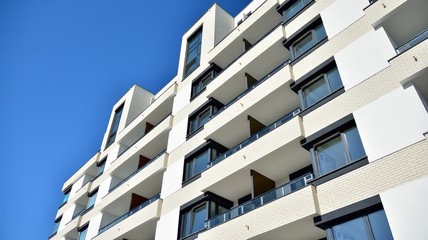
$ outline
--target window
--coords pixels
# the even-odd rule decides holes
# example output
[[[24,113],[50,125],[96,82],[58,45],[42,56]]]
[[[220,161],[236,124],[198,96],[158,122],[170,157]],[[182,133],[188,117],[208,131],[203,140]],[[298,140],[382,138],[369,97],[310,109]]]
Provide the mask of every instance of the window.
[[[122,113],[124,105],[123,103],[122,105],[115,110],[115,113],[110,130],[108,137],[107,142],[106,148],[110,146],[113,142],[114,143],[117,132],[119,126],[120,120]]]
[[[210,120],[209,119],[223,104],[214,99],[210,99],[208,103],[203,106],[190,115],[189,118],[188,135],[192,134],[194,132],[200,128],[206,123]]]
[[[183,206],[180,212],[180,230],[179,237],[180,239],[185,238],[191,235],[201,231],[205,229],[205,222],[212,217],[225,212],[234,204],[228,200],[207,191],[204,195]]]
[[[96,177],[97,176],[101,175],[104,171],[106,160],[106,158],[104,158],[104,159],[100,161],[97,165],[98,166],[97,171]]]
[[[212,140],[208,140],[206,144],[205,144],[186,156],[185,165],[184,181],[185,181],[195,176],[203,171],[207,168],[208,163],[216,158],[228,149]]]
[[[311,81],[298,92],[301,97],[302,107],[305,109],[313,105],[343,87],[342,81],[338,71],[337,67],[334,66],[334,68],[325,72],[320,75],[318,75],[315,79]]]
[[[385,214],[384,210],[381,210],[374,212],[336,225],[331,228],[327,229],[327,240],[349,240],[353,239],[364,240],[394,240]]]
[[[322,23],[320,23],[320,24],[316,26],[308,31],[302,36],[294,42],[292,43],[290,51],[291,51],[292,56],[293,60],[300,56],[326,37],[327,36],[324,28]]]
[[[289,20],[302,10],[304,8],[312,2],[314,1],[312,0],[298,0],[296,1],[291,1],[287,2],[287,4],[282,7],[281,6],[280,12],[282,8],[283,9],[282,14],[284,18],[284,22],[285,22]]]
[[[78,240],[85,240],[87,233],[88,227],[87,223],[86,225],[78,230],[79,234],[78,236]]]
[[[96,200],[97,194],[98,189],[97,189],[92,192],[88,194],[89,198],[87,206],[87,210],[88,209],[94,206]]]
[[[352,127],[331,136],[325,141],[323,141],[317,144],[311,149],[311,153],[314,164],[313,164],[319,177],[326,174],[353,162],[361,159],[366,156],[358,131],[356,126]]]
[[[68,200],[70,195],[71,189],[72,188],[68,188],[64,193],[64,197],[62,205],[63,204],[65,204]]]
[[[61,216],[55,220],[55,223],[53,233],[57,233],[59,228],[59,226],[61,222],[62,216]]]
[[[185,64],[184,75],[186,77],[198,67],[200,63],[201,48],[202,34],[202,28],[201,28],[189,38],[187,42],[187,47]]]
[[[205,88],[218,74],[221,70],[221,68],[214,64],[212,64],[209,68],[198,77],[195,80],[192,84],[191,98],[195,97],[196,96],[205,89]]]

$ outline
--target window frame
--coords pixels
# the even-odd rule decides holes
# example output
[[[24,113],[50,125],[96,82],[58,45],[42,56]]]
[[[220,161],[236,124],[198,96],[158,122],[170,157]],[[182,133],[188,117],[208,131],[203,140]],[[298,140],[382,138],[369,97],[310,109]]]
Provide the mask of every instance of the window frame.
[[[314,144],[310,151],[312,162],[313,162],[314,172],[317,177],[321,177],[347,166],[362,159],[367,158],[367,155],[364,148],[358,129],[356,125],[342,130],[339,130],[326,138]],[[343,148],[346,164],[324,173],[321,173],[321,167],[318,150],[317,150],[320,146],[330,142],[339,137]],[[357,159],[352,159],[351,154],[349,143],[347,137],[345,133],[352,129],[356,129],[358,134],[359,140],[361,144],[362,150],[364,152],[364,156]]]
[[[114,143],[115,141],[119,126],[120,122],[123,112],[125,102],[124,102],[117,108],[116,108],[113,119],[112,120],[108,136],[107,135],[106,145],[105,149],[106,149]]]
[[[290,49],[291,57],[293,60],[298,58],[303,55],[320,42],[327,37],[327,34],[324,26],[323,25],[322,21],[316,25],[309,29],[303,32],[303,34],[294,41],[291,44]],[[296,45],[300,43],[309,35],[311,36],[311,42],[312,42],[311,46],[307,49],[303,51],[299,54],[296,54]],[[324,34],[321,39],[317,39],[316,28],[317,28],[322,26]]]
[[[220,109],[223,105],[223,104],[213,98],[210,98],[205,104],[200,107],[190,114],[189,115],[188,119],[187,138],[189,138],[201,130],[206,123],[208,122],[210,117]],[[205,120],[205,118],[201,118],[201,116],[207,112],[208,110],[209,114],[207,118],[208,120],[202,124],[200,123],[202,123],[201,119]],[[196,121],[198,125],[194,127],[194,122]]]
[[[54,226],[53,235],[57,233],[59,229],[59,227],[61,223],[62,219],[62,215],[60,216],[54,220],[54,224],[55,224]]]
[[[204,194],[188,202],[180,207],[179,225],[177,239],[183,240],[184,239],[195,239],[199,233],[206,230],[205,222],[212,217],[211,214],[212,204],[215,204],[214,209],[215,211],[214,216],[218,215],[218,211],[220,211],[220,206],[227,210],[233,206],[233,202],[215,194],[210,192],[205,192]],[[191,232],[192,228],[194,224],[194,213],[191,217],[190,226],[186,226],[185,215],[203,206],[205,206],[205,213],[204,228]],[[185,230],[186,228],[191,230],[188,233]]]
[[[202,38],[203,26],[200,26],[187,40],[186,49],[186,53],[184,61],[184,79],[188,76],[195,70],[199,67],[200,63],[201,52],[202,44]],[[192,51],[193,51],[196,50],[196,53],[195,57],[189,60],[189,56]],[[193,40],[193,39],[197,38],[197,42],[193,45],[192,46],[190,45]]]
[[[203,144],[185,156],[184,165],[183,180],[182,185],[183,183],[183,186],[189,183],[190,182],[203,172],[206,168],[203,170],[199,172],[195,171],[193,175],[189,175],[189,169],[188,164],[194,161],[194,165],[193,169],[196,170],[196,169],[197,162],[194,160],[208,152],[208,156],[207,167],[210,162],[214,160],[219,156],[228,150],[229,149],[220,144],[210,139],[205,143]]]
[[[86,208],[87,209],[93,208],[96,202],[96,200],[98,192],[98,188],[97,188],[89,193],[88,194],[88,202]],[[91,203],[91,199],[93,199],[93,204],[89,205]]]
[[[107,156],[105,157],[104,157],[101,161],[96,164],[97,166],[97,172],[96,177],[97,177],[104,173],[106,161],[107,160]],[[102,169],[100,172],[101,167]]]
[[[299,91],[299,96],[302,108],[305,109],[309,108],[315,105],[327,97],[344,87],[343,82],[339,73],[337,66],[335,66],[330,69],[327,69],[322,73],[315,77],[302,87]],[[328,89],[328,94],[322,97],[317,101],[309,105],[307,101],[307,95],[304,91],[320,81],[323,81],[323,86],[326,86],[327,91]],[[328,73],[333,72],[331,71],[336,70],[341,84],[341,85],[342,86],[335,90],[333,90],[331,81],[334,81],[332,80],[328,77]]]
[[[341,225],[348,223],[355,220],[360,219],[362,220],[362,226],[364,226],[364,232],[368,240],[373,240],[375,239],[373,223],[371,223],[370,218],[371,215],[381,212],[383,212],[383,215],[385,215],[385,220],[388,224],[391,236],[392,236],[392,232],[390,228],[388,220],[384,209],[380,209],[370,212],[366,213],[362,215],[359,215],[351,219],[350,219],[343,221],[331,226],[325,230],[326,232],[326,236],[327,240],[335,240],[335,232],[334,228]]]
[[[85,240],[87,235],[88,228],[89,222],[85,224],[82,227],[78,228],[78,236],[77,240]],[[83,239],[80,239],[82,234],[83,231],[85,234]]]

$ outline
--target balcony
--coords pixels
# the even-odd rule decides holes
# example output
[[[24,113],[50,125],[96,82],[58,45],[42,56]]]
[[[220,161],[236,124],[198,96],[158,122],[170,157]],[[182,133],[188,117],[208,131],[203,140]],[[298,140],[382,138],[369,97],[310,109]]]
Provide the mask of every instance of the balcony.
[[[398,54],[400,54],[421,42],[427,38],[428,20],[428,16],[426,13],[426,9],[428,9],[428,1],[424,0],[412,0],[401,4],[383,18],[381,20],[377,25],[383,27],[387,33],[393,46],[395,47]]]
[[[264,128],[258,132],[237,145],[223,154],[218,157],[214,160],[210,162],[207,168],[213,167],[215,165],[219,163],[252,143],[257,140],[271,132],[290,120],[297,115],[300,111],[300,109],[299,108],[286,115],[270,125]]]
[[[99,234],[92,239],[98,240],[105,239],[111,240],[114,239],[121,239],[125,238],[130,239],[152,239],[154,238],[157,219],[159,218],[161,205],[160,194],[158,194],[151,198],[127,212],[114,220],[103,226],[99,230]]]
[[[211,239],[216,239],[216,236],[222,236],[226,239],[284,239],[284,235],[289,239],[320,239],[325,237],[325,232],[313,225],[313,217],[319,215],[316,205],[316,191],[314,187],[309,185],[287,195],[275,198],[274,194],[265,198],[270,203],[261,205],[260,199],[256,200],[253,205],[247,205],[250,209],[243,214],[236,216],[232,214],[237,214],[239,210],[232,209],[235,213],[230,212],[226,213],[234,217],[214,227],[210,226],[207,230],[198,235],[198,239],[204,240]],[[213,225],[216,220],[210,219],[207,223],[211,220]],[[221,223],[223,220],[220,214],[219,219]],[[282,190],[279,190],[281,196]]]
[[[413,38],[408,41],[396,49],[398,55],[399,54],[400,54],[415,46],[420,43],[424,41],[428,38],[428,29],[425,30],[417,35]]]
[[[176,94],[177,85],[178,84],[174,83],[165,90],[161,95],[153,100],[149,106],[141,111],[135,118],[131,119],[124,129],[118,133],[118,140],[124,137],[137,129],[143,128],[146,121],[153,124],[160,122],[163,116],[167,116],[171,114],[172,108],[173,100]]]
[[[284,34],[282,25],[279,25],[274,28],[265,36],[252,46],[252,48],[247,51],[232,62],[206,87],[207,97],[212,97],[223,103],[229,102],[248,87],[248,80],[245,76],[250,75],[255,80],[259,80],[270,73],[274,69],[283,63],[290,55],[289,51],[282,46],[282,41],[284,38]]]
[[[166,149],[159,154],[154,157],[140,166],[139,165],[138,169],[130,174],[118,183],[111,188],[109,189],[108,193],[110,193],[121,186],[126,182],[139,173],[144,170],[151,164],[158,160],[159,158],[159,163],[162,163],[158,166],[162,168],[166,167],[165,166],[166,158]],[[113,176],[117,177],[120,173],[113,173]],[[133,164],[131,164],[133,165],[128,167],[133,168],[137,163]],[[149,177],[150,175],[147,171],[145,176]],[[122,169],[121,168],[122,172],[127,172],[126,169]]]
[[[209,229],[215,227],[220,224],[227,222],[249,212],[265,205],[280,198],[285,196],[306,186],[309,180],[313,178],[313,174],[309,174],[305,176],[281,186],[264,194],[245,203],[233,208],[222,214],[216,216],[210,219],[205,222],[205,227]]]
[[[276,11],[277,1],[271,0],[267,0],[259,6],[248,18],[235,28],[208,53],[208,62],[215,63],[223,69],[230,64],[253,45],[267,33],[282,21],[282,16]]]

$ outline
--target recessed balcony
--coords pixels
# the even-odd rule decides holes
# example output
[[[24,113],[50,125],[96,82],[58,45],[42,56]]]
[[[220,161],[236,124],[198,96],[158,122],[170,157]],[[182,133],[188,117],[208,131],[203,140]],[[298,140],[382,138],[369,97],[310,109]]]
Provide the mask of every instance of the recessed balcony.
[[[284,34],[282,25],[280,25],[275,28],[264,38],[244,54],[237,59],[227,67],[206,87],[207,97],[212,97],[223,103],[227,103],[244,91],[254,82],[263,78],[291,57],[289,51],[282,46],[282,41],[284,38]]]
[[[276,11],[277,1],[267,0],[262,4],[244,21],[236,27],[208,53],[208,62],[215,63],[223,69],[252,47],[264,36],[272,29],[280,23],[282,22],[282,16]]]
[[[391,42],[396,49],[398,54],[399,54],[415,46],[419,43],[427,39],[428,35],[427,31],[428,29],[428,16],[426,13],[426,9],[428,9],[428,1],[424,0],[413,0],[411,1],[407,1],[395,9],[379,22],[377,26],[382,26],[386,31]]]

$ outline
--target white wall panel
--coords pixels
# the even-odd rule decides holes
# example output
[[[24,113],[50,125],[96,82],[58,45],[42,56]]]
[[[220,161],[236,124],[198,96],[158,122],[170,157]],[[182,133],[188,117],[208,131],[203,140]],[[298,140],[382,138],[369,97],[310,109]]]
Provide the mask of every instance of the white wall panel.
[[[183,169],[184,155],[183,158],[170,165],[164,173],[161,194],[161,198],[164,199],[181,188]]]
[[[350,25],[360,18],[365,14],[363,10],[369,3],[368,0],[337,0],[324,10],[320,14],[329,39],[331,39],[336,35],[345,29]]]
[[[428,115],[426,110],[414,87],[411,86],[405,89],[398,88],[354,112],[354,115],[364,147],[370,161],[374,161],[378,159],[401,149],[424,139],[423,134],[428,131]]]
[[[382,202],[394,239],[427,239],[427,224],[426,217],[428,214],[428,177],[426,177],[401,186],[380,194]]]
[[[186,141],[187,131],[187,125],[188,119],[182,119],[180,122],[176,123],[169,133],[168,143],[167,152],[169,153],[171,152]]]
[[[349,89],[375,74],[385,68],[389,66],[388,60],[395,56],[396,52],[383,28],[379,28],[378,30],[369,32],[339,52],[334,56],[346,91]]]
[[[179,208],[177,208],[161,216],[160,220],[157,223],[156,232],[156,236],[155,240],[173,240],[177,239],[178,229],[179,212]]]

